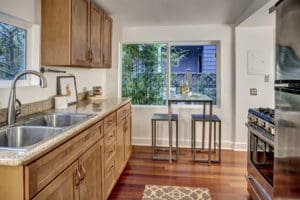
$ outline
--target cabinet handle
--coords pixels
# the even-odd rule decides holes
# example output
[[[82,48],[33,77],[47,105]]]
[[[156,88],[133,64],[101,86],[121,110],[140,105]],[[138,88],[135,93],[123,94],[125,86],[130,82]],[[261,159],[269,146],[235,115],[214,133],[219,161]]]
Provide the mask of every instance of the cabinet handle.
[[[90,51],[90,55],[91,53],[90,58],[90,62],[94,61],[93,60],[93,53],[94,52]]]
[[[80,177],[80,181],[81,183],[84,179],[86,174],[86,171],[82,163],[80,164],[80,168],[82,172],[82,176]]]
[[[74,176],[75,181],[75,185],[76,189],[79,187],[81,178],[81,175],[78,168],[76,168],[76,173],[74,174],[75,178]]]
[[[112,120],[108,121],[109,126],[111,124],[113,124],[114,120]]]

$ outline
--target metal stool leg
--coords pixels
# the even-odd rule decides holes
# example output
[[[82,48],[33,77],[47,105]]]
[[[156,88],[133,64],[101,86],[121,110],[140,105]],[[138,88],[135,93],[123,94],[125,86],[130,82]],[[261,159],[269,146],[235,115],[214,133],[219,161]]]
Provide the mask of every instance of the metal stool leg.
[[[176,125],[176,161],[178,159],[179,155],[178,141],[178,121],[175,121]]]
[[[214,123],[214,153],[216,150],[216,121],[212,122]]]
[[[192,120],[192,139],[193,137],[192,145],[193,159],[194,161],[196,158],[196,138],[195,131],[196,121]]]
[[[219,162],[221,162],[221,121],[219,121]]]

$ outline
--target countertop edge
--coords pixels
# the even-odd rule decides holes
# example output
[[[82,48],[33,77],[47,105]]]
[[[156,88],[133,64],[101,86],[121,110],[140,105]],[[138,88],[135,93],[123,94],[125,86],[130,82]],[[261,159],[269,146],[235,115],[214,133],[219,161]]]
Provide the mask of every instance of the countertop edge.
[[[115,98],[122,102],[116,104],[111,106],[104,111],[97,114],[95,113],[92,114],[96,114],[95,116],[67,130],[62,134],[55,137],[49,140],[34,148],[27,151],[23,151],[17,152],[19,151],[0,150],[0,165],[1,167],[5,166],[10,167],[8,166],[14,167],[27,165],[40,157],[53,150],[60,145],[66,142],[88,128],[100,121],[106,116],[120,108],[130,102],[131,102],[131,98]],[[3,156],[3,152],[13,155],[9,159],[9,155]],[[104,101],[109,101],[112,99],[110,98]],[[92,103],[88,103],[87,105],[92,105]]]

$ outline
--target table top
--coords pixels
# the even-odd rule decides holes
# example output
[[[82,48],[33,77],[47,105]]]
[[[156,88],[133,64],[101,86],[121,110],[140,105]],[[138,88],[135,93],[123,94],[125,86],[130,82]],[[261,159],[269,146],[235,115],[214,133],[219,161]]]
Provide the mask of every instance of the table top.
[[[196,95],[180,95],[172,96],[167,100],[170,102],[212,102],[212,99],[206,95],[202,94],[198,94]]]

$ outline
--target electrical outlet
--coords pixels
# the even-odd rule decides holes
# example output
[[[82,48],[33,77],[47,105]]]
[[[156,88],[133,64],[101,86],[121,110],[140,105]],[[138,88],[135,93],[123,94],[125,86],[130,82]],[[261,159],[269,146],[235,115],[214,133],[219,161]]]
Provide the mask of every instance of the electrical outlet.
[[[257,88],[250,88],[250,95],[252,96],[256,96],[257,94]]]
[[[266,83],[269,82],[270,76],[269,75],[265,75],[264,78],[264,80]]]

